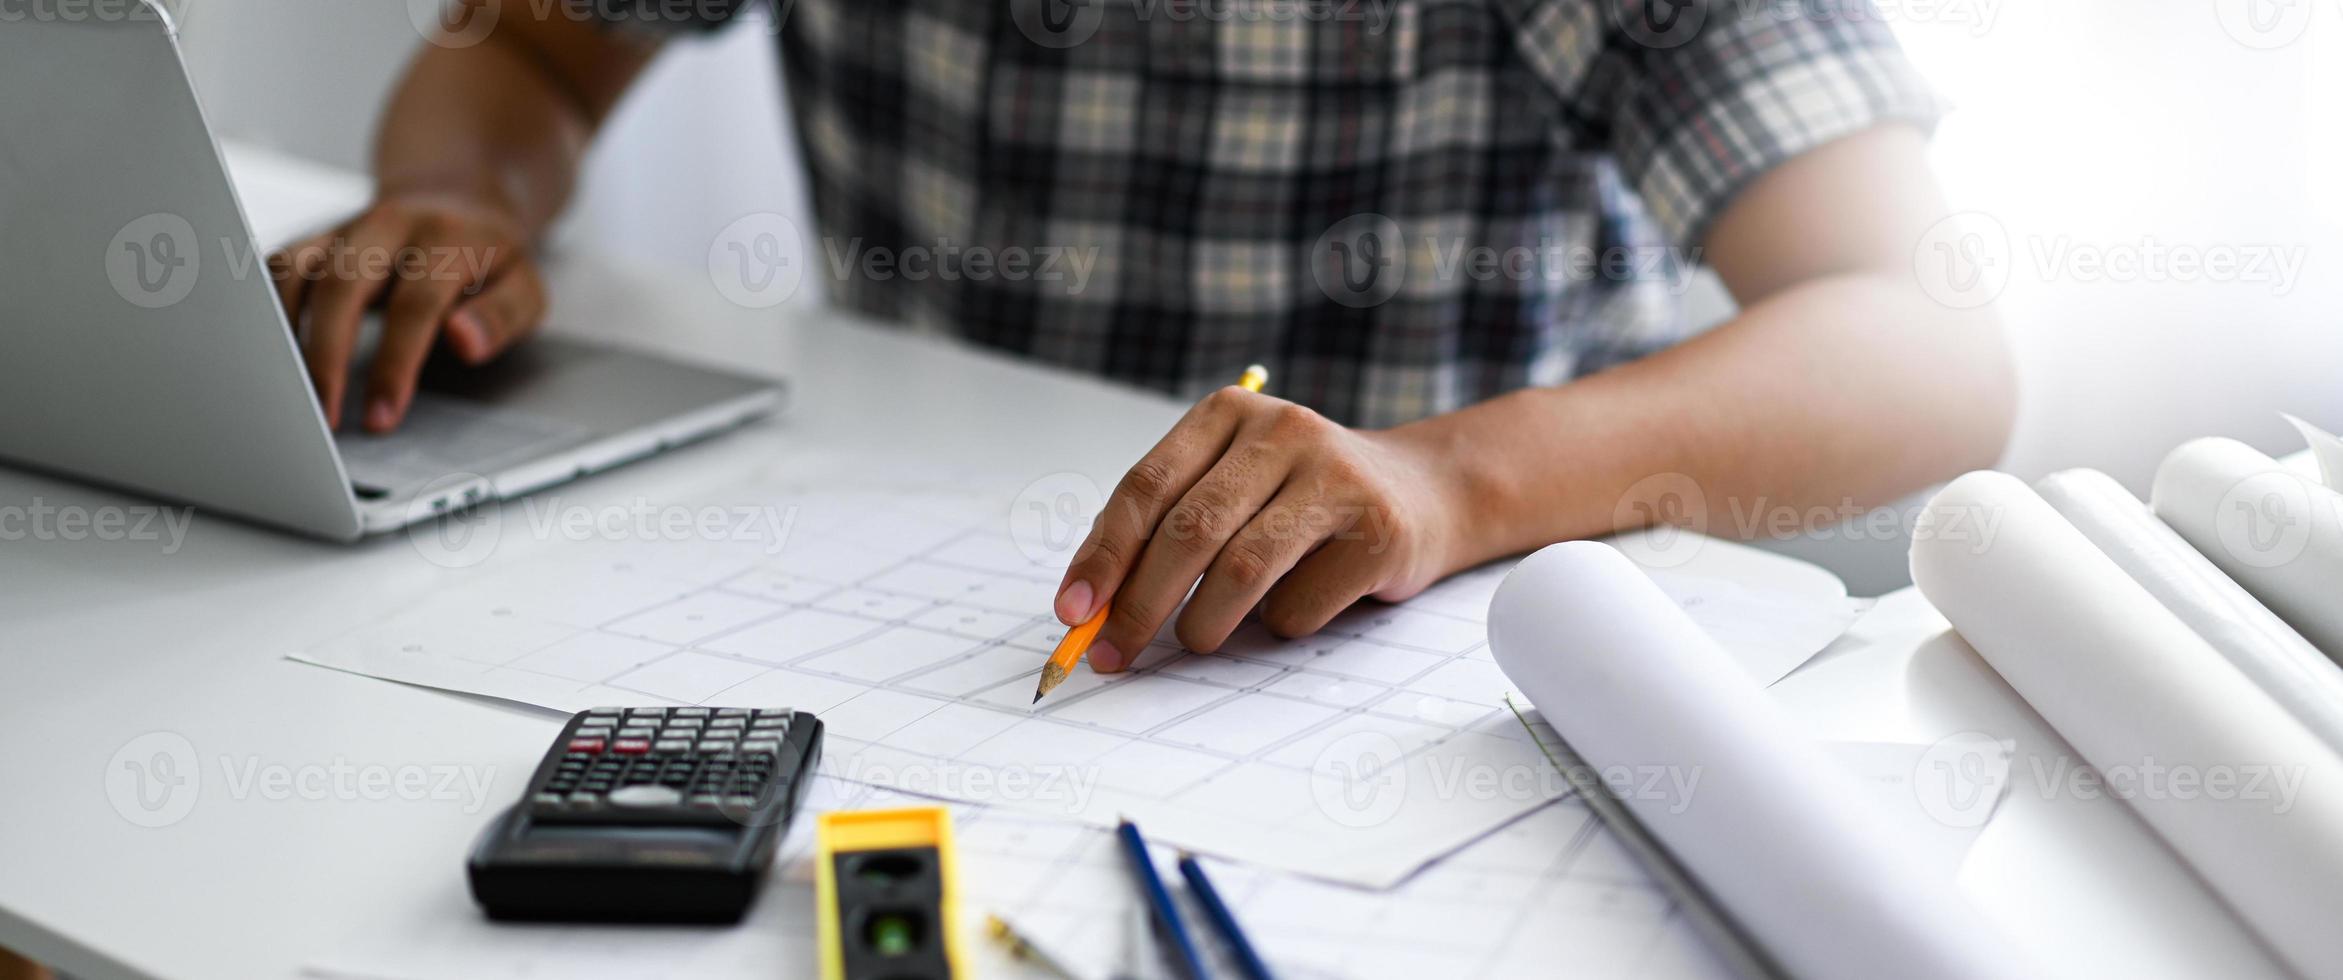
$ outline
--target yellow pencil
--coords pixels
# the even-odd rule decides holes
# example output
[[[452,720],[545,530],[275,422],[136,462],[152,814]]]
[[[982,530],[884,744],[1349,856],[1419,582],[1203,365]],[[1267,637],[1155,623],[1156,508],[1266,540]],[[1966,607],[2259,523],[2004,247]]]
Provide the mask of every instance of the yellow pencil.
[[[1066,680],[1075,666],[1093,643],[1111,610],[1111,602],[1102,604],[1092,617],[1069,630],[1053,651],[1043,669],[1034,698],[1034,704]],[[1261,392],[1269,380],[1269,373],[1266,367],[1256,364],[1246,368],[1237,382],[1238,386],[1255,393]]]
[[[1007,946],[1011,956],[1020,961],[1035,964],[1061,980],[1080,980],[1078,975],[1043,949],[1021,934],[1009,923],[997,915],[987,915],[986,920],[986,929],[989,934]]]

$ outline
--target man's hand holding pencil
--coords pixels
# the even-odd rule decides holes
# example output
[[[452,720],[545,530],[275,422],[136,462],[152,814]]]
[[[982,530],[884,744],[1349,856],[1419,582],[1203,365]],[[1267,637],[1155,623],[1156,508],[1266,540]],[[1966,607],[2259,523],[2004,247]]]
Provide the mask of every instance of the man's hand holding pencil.
[[[1217,391],[1200,402],[1119,482],[1065,575],[1053,609],[1061,621],[1076,626],[1052,666],[1064,671],[1080,656],[1081,634],[1096,629],[1088,653],[1093,670],[1124,670],[1186,598],[1175,635],[1188,650],[1214,652],[1256,606],[1269,629],[1288,637],[1311,634],[1364,596],[1395,602],[1413,595],[1443,576],[1486,558],[1471,540],[1470,486],[1424,429],[1365,431],[1339,426],[1303,406],[1260,393],[1257,384],[1241,383]],[[1259,368],[1247,371],[1246,381],[1267,380]]]

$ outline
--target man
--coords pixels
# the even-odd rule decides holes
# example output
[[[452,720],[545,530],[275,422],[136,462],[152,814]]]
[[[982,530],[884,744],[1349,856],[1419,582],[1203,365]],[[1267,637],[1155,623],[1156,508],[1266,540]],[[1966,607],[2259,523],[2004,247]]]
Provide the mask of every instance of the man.
[[[1121,482],[1066,576],[1055,612],[1070,624],[1114,603],[1091,664],[1121,670],[1177,609],[1180,641],[1210,652],[1255,608],[1279,634],[1308,634],[1362,596],[1400,600],[1450,573],[1493,558],[1670,516],[1728,531],[1729,505],[1807,508],[1884,500],[1996,458],[2011,420],[2012,381],[1995,321],[1931,300],[1914,273],[1917,244],[1947,214],[1922,152],[1936,106],[1867,2],[1781,4],[1648,0],[786,0],[774,14],[822,236],[896,254],[962,248],[1082,251],[1096,262],[1088,277],[961,275],[830,284],[844,306],[1070,368],[1203,399]],[[479,44],[426,46],[392,100],[379,137],[377,202],[346,225],[275,260],[328,413],[353,383],[366,386],[365,429],[397,427],[432,348],[484,363],[537,328],[547,301],[527,246],[560,212],[591,138],[672,30],[718,26],[754,0],[565,0],[550,5],[463,0],[498,18]],[[329,259],[334,250],[408,247],[493,249],[500,260],[479,283],[366,278]],[[1694,259],[1716,270],[1741,307],[1731,321],[1689,338],[1675,307],[1683,264]],[[384,306],[385,330],[367,378],[348,377],[362,311]],[[1272,366],[1280,399],[1220,386],[1254,360]]]

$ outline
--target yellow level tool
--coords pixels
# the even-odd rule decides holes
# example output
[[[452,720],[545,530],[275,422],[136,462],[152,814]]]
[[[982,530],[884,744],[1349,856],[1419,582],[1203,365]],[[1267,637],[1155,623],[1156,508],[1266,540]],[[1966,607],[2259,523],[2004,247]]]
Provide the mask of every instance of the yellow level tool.
[[[939,807],[831,812],[820,815],[817,830],[817,903],[821,974],[824,980],[939,980],[964,975],[959,947],[955,858],[949,810]]]

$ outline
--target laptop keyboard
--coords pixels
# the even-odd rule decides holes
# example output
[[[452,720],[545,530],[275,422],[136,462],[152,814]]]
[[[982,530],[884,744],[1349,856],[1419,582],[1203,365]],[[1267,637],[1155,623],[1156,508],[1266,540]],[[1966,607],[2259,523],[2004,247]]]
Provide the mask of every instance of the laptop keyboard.
[[[381,437],[354,431],[337,434],[337,444],[352,482],[371,497],[427,484],[451,474],[493,475],[495,471],[556,450],[586,434],[581,427],[523,414],[420,393],[399,431]]]

